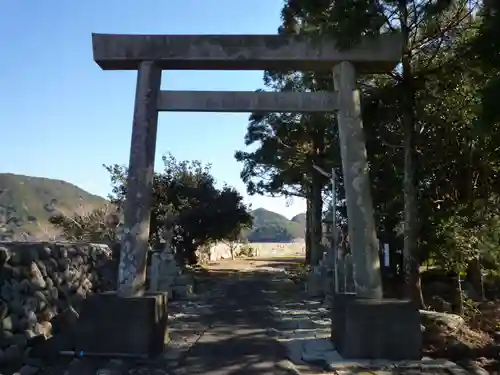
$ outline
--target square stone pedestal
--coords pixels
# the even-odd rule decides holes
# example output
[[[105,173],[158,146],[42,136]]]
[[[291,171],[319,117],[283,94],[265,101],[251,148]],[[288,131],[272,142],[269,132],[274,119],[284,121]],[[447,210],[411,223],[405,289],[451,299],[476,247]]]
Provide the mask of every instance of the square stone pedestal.
[[[419,311],[411,301],[390,299],[375,300],[356,298],[345,302],[343,313],[344,317],[344,328],[342,341],[337,349],[340,355],[346,359],[375,359],[398,360],[417,360],[421,359],[422,338]],[[343,322],[336,322],[337,326]]]
[[[83,301],[79,320],[76,332],[75,348],[77,352],[83,352],[84,355],[119,356],[134,358],[152,358],[162,353],[166,342],[165,338],[167,333],[167,293],[148,293],[141,297],[134,297],[126,298],[120,297],[114,292],[93,295]]]
[[[334,295],[333,302],[331,308],[331,339],[332,343],[336,350],[340,353],[344,342],[345,333],[346,307],[348,303],[356,299],[356,293],[339,293]]]

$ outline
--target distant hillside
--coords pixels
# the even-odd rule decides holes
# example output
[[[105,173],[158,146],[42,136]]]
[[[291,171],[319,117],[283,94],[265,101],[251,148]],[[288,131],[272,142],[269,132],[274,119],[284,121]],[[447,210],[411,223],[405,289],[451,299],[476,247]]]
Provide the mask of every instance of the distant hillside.
[[[104,198],[91,194],[70,183],[64,181],[38,177],[25,176],[6,173],[0,173],[0,217],[8,218],[8,230],[14,234],[25,232],[29,235],[35,235],[53,227],[48,223],[48,219],[54,212],[54,207],[69,215],[101,206],[107,203]]]
[[[0,225],[8,221],[7,225],[8,235],[18,237],[21,233],[25,233],[29,236],[41,239],[46,239],[43,234],[55,230],[48,220],[50,216],[60,211],[67,215],[86,212],[106,204],[106,199],[92,194],[68,182],[46,178],[0,173]],[[289,242],[298,238],[305,238],[305,214],[300,214],[289,220],[285,216],[260,208],[253,211],[254,227],[242,235],[250,242]]]
[[[306,215],[305,213],[301,213],[297,215],[296,215],[293,217],[292,217],[291,221],[295,222],[299,224],[305,228],[306,226]]]
[[[288,242],[298,238],[304,238],[305,234],[305,222],[289,220],[284,216],[262,208],[258,208],[252,212],[254,223],[252,230],[244,235],[249,242]],[[300,215],[295,216],[300,218]]]

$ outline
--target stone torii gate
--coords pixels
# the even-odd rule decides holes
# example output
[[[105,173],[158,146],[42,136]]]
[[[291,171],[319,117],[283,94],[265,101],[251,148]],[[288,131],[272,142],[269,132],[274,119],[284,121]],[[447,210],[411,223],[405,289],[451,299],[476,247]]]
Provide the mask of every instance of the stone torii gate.
[[[400,35],[390,34],[364,39],[354,48],[345,51],[337,49],[333,40],[325,38],[319,40],[296,36],[264,35],[130,35],[92,34],[94,60],[104,70],[138,70],[124,218],[125,234],[123,239],[119,271],[119,295],[124,296],[140,296],[144,292],[150,221],[152,184],[156,144],[158,111],[223,112],[337,112],[341,147],[342,165],[346,188],[349,233],[355,266],[356,294],[361,297],[382,298],[377,239],[376,237],[364,136],[360,110],[360,96],[356,86],[356,73],[379,73],[391,71],[400,59]],[[270,92],[166,91],[160,90],[161,70],[264,70],[333,72],[335,92]]]
[[[348,50],[338,50],[330,38],[311,39],[306,37],[271,35],[124,35],[92,34],[94,59],[103,70],[138,70],[124,218],[124,235],[120,257],[118,294],[101,296],[98,302],[87,302],[87,317],[81,347],[85,351],[122,353],[151,356],[161,351],[166,324],[166,296],[145,294],[146,267],[157,129],[158,111],[242,112],[337,112],[343,172],[346,192],[349,236],[354,263],[356,296],[338,295],[332,307],[332,339],[340,353],[347,358],[371,358],[410,359],[419,358],[421,343],[419,310],[408,301],[383,300],[378,250],[363,128],[360,110],[360,94],[356,87],[356,73],[379,73],[391,71],[400,59],[401,44],[399,35],[390,34],[364,39],[356,46]],[[161,70],[250,70],[315,71],[333,74],[335,92],[244,92],[160,91]]]

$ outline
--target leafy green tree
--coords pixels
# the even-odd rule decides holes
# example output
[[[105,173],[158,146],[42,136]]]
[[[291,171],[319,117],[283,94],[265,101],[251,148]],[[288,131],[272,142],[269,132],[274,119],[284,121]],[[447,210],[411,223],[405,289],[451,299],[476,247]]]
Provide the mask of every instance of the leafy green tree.
[[[153,185],[153,199],[150,229],[150,241],[152,246],[158,247],[163,237],[166,220],[173,221],[174,235],[173,240],[177,255],[179,260],[193,263],[197,261],[195,253],[198,248],[211,242],[233,238],[244,229],[252,226],[252,217],[243,202],[242,196],[233,188],[225,185],[220,189],[215,186],[216,182],[210,171],[210,165],[204,165],[199,161],[179,161],[169,154],[163,157],[164,168],[162,172],[155,173]],[[110,196],[111,202],[122,208],[126,195],[126,179],[127,171],[126,167],[115,165],[105,167],[110,172],[113,189]]]
[[[474,37],[469,40],[467,57],[471,57],[486,77],[486,83],[476,91],[481,101],[479,118],[475,125],[481,135],[480,144],[476,145],[475,150],[481,150],[482,157],[487,167],[483,168],[489,175],[490,186],[497,186],[491,178],[498,179],[500,170],[498,162],[500,158],[498,145],[500,144],[500,111],[497,100],[500,96],[500,41],[498,37],[500,30],[500,3],[495,0],[485,0],[479,13],[478,30]],[[481,229],[479,239],[478,258],[489,260],[491,264],[500,265],[498,249],[500,229],[498,211],[494,209],[499,207],[498,196],[494,196],[493,200],[490,196],[481,202],[483,207],[480,211],[483,219],[475,221],[481,223],[487,222]],[[482,281],[482,271],[473,265],[481,266],[480,261],[469,263],[468,273],[476,276],[471,279],[478,290],[478,281]],[[483,187],[483,191],[488,190]],[[474,273],[470,271],[475,269]]]
[[[482,109],[482,119],[483,125],[492,126],[496,123],[497,127],[500,120],[500,110],[498,106],[498,99],[500,96],[500,41],[498,37],[500,30],[500,4],[494,0],[485,0],[479,15],[480,20],[477,24],[477,33],[469,42],[469,52],[471,56],[480,67],[483,70],[490,74],[487,84],[480,90],[479,95],[481,99]]]
[[[327,156],[339,154],[336,135],[334,128],[335,118],[327,115],[310,115],[290,113],[278,113],[262,114],[256,113],[251,115],[245,139],[246,146],[259,145],[254,152],[237,151],[235,155],[236,160],[244,164],[241,176],[247,187],[250,194],[282,195],[288,197],[298,197],[305,198],[307,202],[307,210],[306,251],[313,265],[320,261],[322,229],[321,222],[323,202],[323,191],[329,181],[314,169],[314,165],[329,170],[334,166],[338,167],[340,163],[333,165]],[[294,91],[304,91],[313,87],[312,76],[299,73],[280,73],[267,71],[264,75],[264,83],[267,88],[277,92]],[[331,88],[332,84],[327,85]]]
[[[419,185],[417,165],[421,158],[419,147],[420,139],[426,137],[424,125],[418,120],[417,107],[423,85],[430,74],[440,74],[449,64],[457,35],[468,27],[472,13],[471,5],[476,6],[469,1],[441,1],[401,0],[397,1],[381,0],[325,1],[301,0],[287,0],[283,10],[283,27],[290,33],[305,33],[310,35],[331,34],[336,38],[340,48],[347,48],[358,41],[363,36],[371,35],[375,36],[385,32],[399,32],[402,37],[401,65],[385,77],[366,77],[361,80],[363,92],[371,98],[372,113],[384,115],[384,127],[388,125],[398,133],[396,148],[401,146],[403,153],[398,156],[404,160],[404,173],[397,176],[403,180],[404,194],[404,208],[403,213],[405,273],[408,296],[421,305],[423,301],[420,288],[419,267],[420,262],[419,241],[419,220],[418,189]],[[387,107],[381,112],[379,106],[384,103],[391,105],[387,97],[398,98],[391,114]]]
[[[427,183],[420,193],[420,214],[426,218],[421,227],[422,249],[427,256],[431,256],[444,267],[459,274],[465,272],[477,291],[482,291],[480,260],[492,257],[484,250],[493,251],[492,247],[483,244],[490,243],[491,232],[499,228],[491,223],[497,222],[499,203],[498,199],[499,187],[498,182],[500,168],[500,133],[493,107],[487,103],[488,88],[495,80],[496,72],[491,63],[485,64],[477,53],[478,39],[487,24],[487,18],[481,16],[470,19],[465,30],[454,38],[453,50],[443,57],[448,60],[439,73],[428,76],[420,103],[425,103],[418,112],[418,118],[433,126],[427,133],[426,142],[420,147],[432,157],[426,158],[419,179]],[[439,148],[438,139],[442,142]]]

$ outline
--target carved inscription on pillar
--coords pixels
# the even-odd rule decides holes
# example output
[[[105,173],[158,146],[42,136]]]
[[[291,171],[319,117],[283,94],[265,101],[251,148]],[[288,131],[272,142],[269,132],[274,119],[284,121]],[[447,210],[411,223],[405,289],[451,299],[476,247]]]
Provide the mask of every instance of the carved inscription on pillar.
[[[376,231],[371,193],[364,131],[361,117],[360,100],[359,92],[356,87],[355,67],[349,62],[341,62],[334,67],[333,72],[335,89],[339,96],[338,122],[341,153],[347,204],[348,227],[351,250],[354,262],[354,277],[356,292],[359,297],[370,298],[382,298],[382,288]]]
[[[138,71],[130,155],[127,184],[127,191],[124,212],[124,226],[119,269],[118,291],[121,296],[138,296],[144,293],[146,286],[146,267],[147,261],[151,206],[151,201],[156,143],[158,114],[157,107],[157,99],[161,81],[161,70],[152,62],[147,61],[141,63]]]

